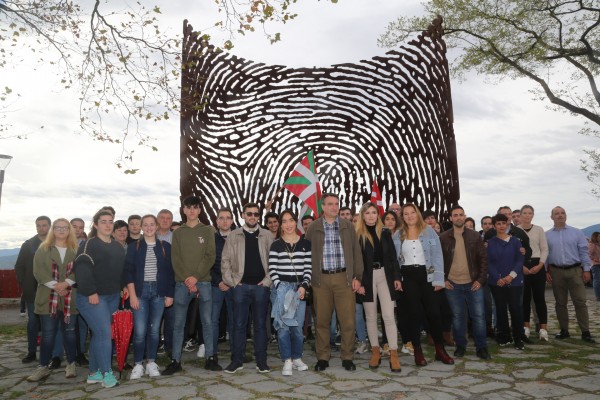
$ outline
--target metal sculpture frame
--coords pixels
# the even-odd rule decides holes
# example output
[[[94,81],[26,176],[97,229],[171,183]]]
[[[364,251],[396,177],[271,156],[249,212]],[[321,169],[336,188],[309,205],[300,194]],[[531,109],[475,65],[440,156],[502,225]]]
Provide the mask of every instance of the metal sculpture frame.
[[[313,150],[323,190],[340,194],[340,205],[356,208],[369,198],[372,179],[376,178],[386,203],[415,203],[423,210],[433,210],[441,218],[460,198],[450,82],[442,19],[438,17],[420,36],[381,57],[376,57],[353,64],[340,64],[325,68],[292,68],[253,62],[219,50],[185,20],[182,57],[180,198],[194,194],[201,198],[203,211],[201,218],[204,223],[215,221],[218,208],[229,207],[239,217],[243,205],[248,202],[263,204],[272,198],[296,165],[309,150]],[[280,211],[298,202],[286,191],[273,202],[272,210]]]

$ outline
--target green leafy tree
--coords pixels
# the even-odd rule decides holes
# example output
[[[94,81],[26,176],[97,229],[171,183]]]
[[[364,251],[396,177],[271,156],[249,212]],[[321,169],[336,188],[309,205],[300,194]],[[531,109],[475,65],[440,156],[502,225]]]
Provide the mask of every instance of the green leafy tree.
[[[131,162],[136,146],[146,146],[156,151],[153,140],[141,127],[143,121],[164,121],[179,114],[181,32],[164,33],[160,22],[161,10],[158,6],[150,6],[140,0],[131,5],[108,0],[88,2],[57,0],[0,0],[0,78],[5,70],[21,64],[25,57],[40,64],[50,64],[55,68],[57,81],[64,89],[76,91],[79,97],[80,128],[97,140],[110,142],[121,146],[122,152],[116,164],[121,167]],[[297,17],[288,8],[298,0],[213,0],[221,18],[214,23],[215,27],[230,33],[219,46],[226,49],[232,48],[235,37],[253,31],[259,26],[269,41],[274,43],[281,39],[281,34],[267,31],[267,25],[279,22],[285,23]],[[23,134],[13,134],[8,116],[10,109],[18,100],[19,95],[12,90],[9,83],[0,79],[0,138],[23,137]],[[105,122],[109,113],[113,118],[116,114],[122,118],[121,125],[108,127]],[[126,169],[126,173],[135,173],[136,169]]]
[[[451,68],[454,77],[463,78],[466,71],[474,71],[498,79],[526,77],[536,83],[533,95],[536,100],[549,100],[551,109],[585,118],[585,126],[580,133],[600,137],[600,93],[597,86],[600,58],[600,4],[597,0],[431,0],[424,3],[426,16],[408,18],[402,17],[391,23],[378,41],[382,47],[393,47],[414,33],[423,31],[433,18],[440,14],[444,17],[445,39],[448,47],[459,50]],[[599,175],[600,171],[600,153],[596,150],[584,150],[590,157],[582,162],[582,169],[587,172],[588,179],[595,185],[594,194],[600,195]]]

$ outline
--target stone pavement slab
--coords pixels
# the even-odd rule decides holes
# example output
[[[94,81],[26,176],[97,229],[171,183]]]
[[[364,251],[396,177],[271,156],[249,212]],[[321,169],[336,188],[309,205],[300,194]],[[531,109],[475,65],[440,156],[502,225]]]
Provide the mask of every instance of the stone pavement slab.
[[[305,344],[303,360],[311,367],[309,371],[294,371],[292,377],[281,376],[281,362],[276,344],[268,344],[268,362],[273,371],[266,374],[257,373],[254,362],[246,364],[244,369],[233,375],[203,370],[204,360],[198,360],[193,352],[183,354],[184,371],[175,375],[129,381],[126,373],[119,386],[109,389],[85,383],[85,370],[78,367],[78,377],[71,379],[64,378],[64,368],[54,372],[47,380],[32,384],[24,379],[36,368],[35,363],[22,364],[26,338],[22,335],[0,335],[0,399],[103,399],[118,400],[183,399],[187,400],[204,399],[220,400],[289,399],[311,400],[316,399],[336,400],[340,399],[393,400],[461,399],[478,400],[533,399],[600,400],[600,345],[590,345],[581,341],[572,309],[570,310],[572,338],[563,341],[555,340],[552,336],[558,329],[554,314],[550,312],[549,330],[551,334],[551,342],[528,345],[523,352],[510,347],[499,348],[491,339],[487,341],[493,360],[483,361],[473,355],[473,346],[470,342],[467,355],[452,366],[433,361],[433,348],[424,344],[423,348],[429,364],[424,367],[415,367],[413,358],[404,354],[400,357],[402,368],[400,373],[390,372],[387,359],[383,359],[380,367],[374,371],[368,368],[369,353],[355,356],[357,371],[349,372],[342,368],[338,352],[333,352],[328,370],[318,373],[313,370],[316,360],[310,343]],[[593,336],[600,340],[600,304],[588,302]],[[224,349],[228,346],[219,345],[222,351],[219,355],[223,367],[230,356]],[[546,292],[549,311],[555,308],[550,290]],[[163,357],[157,360],[162,370],[169,361]],[[248,343],[248,354],[252,352],[252,344]],[[588,296],[593,297],[592,291],[588,289]],[[16,322],[24,322],[17,316]]]

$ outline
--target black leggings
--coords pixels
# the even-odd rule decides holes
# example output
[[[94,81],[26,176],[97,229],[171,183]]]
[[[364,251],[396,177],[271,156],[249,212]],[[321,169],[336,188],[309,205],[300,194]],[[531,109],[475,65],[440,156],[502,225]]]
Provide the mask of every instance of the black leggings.
[[[533,299],[540,324],[547,324],[547,306],[545,302],[546,272],[545,268],[543,268],[534,275],[524,275],[523,309],[523,320],[528,323],[530,322],[531,304],[531,299],[533,296]],[[524,266],[528,268],[531,268],[539,264],[539,258],[531,258]]]
[[[429,329],[435,343],[438,344],[443,344],[439,297],[432,286],[431,282],[427,282],[427,274],[425,266],[414,267],[412,266],[402,266],[401,270],[403,279],[402,283],[403,289],[406,299],[409,333],[413,346],[420,346],[421,342],[421,335],[420,335],[422,316],[420,313],[422,305],[425,312],[425,316],[429,325]]]

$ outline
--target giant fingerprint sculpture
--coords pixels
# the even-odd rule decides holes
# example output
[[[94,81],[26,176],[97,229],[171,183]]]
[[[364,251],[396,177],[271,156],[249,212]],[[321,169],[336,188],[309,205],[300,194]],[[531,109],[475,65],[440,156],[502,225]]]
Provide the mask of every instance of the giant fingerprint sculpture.
[[[459,191],[450,85],[441,17],[416,39],[385,55],[353,64],[341,64],[326,68],[296,68],[252,62],[218,50],[184,20],[181,126],[181,196],[196,194],[203,200],[204,222],[214,219],[218,206],[230,206],[238,216],[244,203],[250,201],[263,204],[272,197],[297,164],[310,149],[314,151],[323,190],[339,193],[341,205],[357,206],[368,199],[372,178],[377,177],[385,202],[414,202],[424,209],[433,209],[441,216],[459,197]],[[286,192],[274,202],[276,211],[294,204],[297,200]]]

